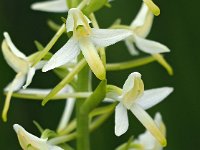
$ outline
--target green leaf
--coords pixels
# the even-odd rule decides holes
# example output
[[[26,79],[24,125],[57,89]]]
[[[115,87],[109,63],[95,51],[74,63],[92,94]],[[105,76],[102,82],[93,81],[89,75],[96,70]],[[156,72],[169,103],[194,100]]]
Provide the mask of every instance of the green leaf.
[[[102,102],[106,95],[106,90],[107,80],[102,80],[91,96],[87,99],[86,100],[82,105],[81,108],[81,112],[84,113],[88,114],[90,112],[97,106],[98,106],[99,103]]]

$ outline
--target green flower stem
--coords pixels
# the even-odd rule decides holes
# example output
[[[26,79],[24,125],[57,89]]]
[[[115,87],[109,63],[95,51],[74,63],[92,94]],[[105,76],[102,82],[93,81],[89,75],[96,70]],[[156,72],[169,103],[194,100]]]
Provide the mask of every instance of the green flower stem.
[[[112,107],[114,108],[110,110],[110,111],[103,115],[99,117],[92,122],[89,128],[89,132],[92,132],[93,131],[103,124],[111,115],[114,111],[115,107]],[[67,135],[56,137],[50,140],[49,139],[49,143],[57,145],[60,144],[67,142],[68,142],[75,139],[76,137],[77,139],[77,133],[75,132]]]
[[[93,131],[103,124],[111,115],[114,111],[115,106],[114,108],[113,106],[113,109],[109,112],[97,118],[90,126],[90,131]]]
[[[40,59],[41,61],[43,57],[44,59],[44,57],[50,50],[54,45],[60,37],[65,31],[66,30],[65,25],[66,24],[63,24],[54,36],[46,46],[38,55],[38,58],[37,56],[32,66],[35,66],[39,61],[40,63]]]
[[[90,149],[89,136],[89,132],[88,115],[82,115],[81,110],[81,108],[83,104],[85,99],[78,99],[80,100],[76,101],[76,110],[77,128],[77,146],[77,150],[88,150]],[[78,88],[75,90],[82,92],[89,91],[90,87],[89,83],[91,82],[90,79],[91,78],[88,78],[90,72],[89,71],[89,67],[87,66],[82,69],[78,75],[77,86]],[[82,59],[83,57],[83,55],[81,55],[80,54],[79,59]]]
[[[49,20],[48,19],[47,24],[53,31],[58,31],[61,27],[61,26],[54,22],[55,21]]]
[[[92,111],[89,115],[90,120],[91,120],[95,117],[101,115],[107,114],[113,111],[117,103],[112,103],[114,104],[111,104],[107,106],[99,107]],[[74,121],[71,121],[67,127],[68,128],[66,128],[57,134],[60,136],[65,135],[71,132],[75,129],[76,129],[77,125],[76,120],[72,120]]]
[[[173,75],[173,69],[170,65],[161,54],[153,54],[155,55],[151,55],[157,60],[158,64],[159,62],[161,66],[162,65],[167,71],[169,75]]]
[[[43,106],[51,99],[62,89],[69,83],[73,80],[74,76],[78,74],[86,65],[87,64],[85,60],[86,59],[82,59],[68,75],[57,85],[56,86],[44,99],[42,103]]]
[[[104,99],[106,92],[106,85],[107,81],[106,80],[102,80],[91,96],[89,97],[84,101],[77,101],[77,150],[88,150],[90,149],[89,134],[89,113]],[[80,83],[79,85],[81,85]]]
[[[66,135],[76,129],[77,125],[77,122],[75,118],[74,120],[73,120],[68,124],[66,128],[56,134],[58,134],[58,136]]]
[[[129,61],[118,63],[114,63],[106,64],[106,70],[109,71],[116,71],[128,69],[132,68],[137,67],[148,64],[149,63],[156,61],[156,58],[152,56],[148,56],[148,57],[136,59],[131,61]]]
[[[75,93],[70,93],[55,95],[57,96],[52,97],[52,100],[62,100],[68,98],[85,98],[89,97],[92,93],[90,92],[79,92]],[[47,95],[43,94],[27,94],[17,93],[13,93],[12,97],[23,99],[29,100],[27,99],[34,100],[38,100],[40,101],[44,99]],[[5,94],[7,94],[6,92]]]
[[[82,2],[78,5],[77,9],[78,7],[81,11],[90,1],[91,0],[82,0]]]

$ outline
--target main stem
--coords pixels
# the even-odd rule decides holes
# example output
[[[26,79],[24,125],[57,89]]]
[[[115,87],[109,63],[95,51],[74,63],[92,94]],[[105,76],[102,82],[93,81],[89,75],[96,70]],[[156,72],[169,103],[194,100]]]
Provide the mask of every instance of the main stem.
[[[76,109],[77,127],[77,150],[88,150],[90,149],[89,134],[89,118],[88,114],[86,114],[80,111],[81,109],[81,107],[84,102],[84,100],[76,101]],[[85,92],[89,90],[90,84],[90,78],[88,78],[89,74],[89,67],[87,66],[85,66],[78,75],[78,79],[77,82],[78,88],[77,90],[81,92]],[[81,57],[83,57],[82,55]]]

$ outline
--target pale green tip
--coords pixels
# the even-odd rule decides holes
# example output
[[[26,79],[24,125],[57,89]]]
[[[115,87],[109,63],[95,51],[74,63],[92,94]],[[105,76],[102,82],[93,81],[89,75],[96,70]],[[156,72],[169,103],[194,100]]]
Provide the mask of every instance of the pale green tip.
[[[165,147],[167,146],[167,141],[168,140],[164,139],[161,144],[164,148]]]
[[[3,113],[2,116],[2,118],[3,122],[7,122],[7,115]]]
[[[160,10],[158,6],[151,0],[143,0],[144,2],[155,16],[161,15],[160,14]]]

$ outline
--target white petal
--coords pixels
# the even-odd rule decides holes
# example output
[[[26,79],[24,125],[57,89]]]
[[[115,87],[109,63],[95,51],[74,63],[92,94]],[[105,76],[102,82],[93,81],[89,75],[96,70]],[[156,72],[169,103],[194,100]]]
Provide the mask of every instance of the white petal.
[[[137,51],[133,43],[135,41],[129,40],[131,39],[126,39],[125,42],[126,45],[130,54],[134,56],[139,54],[138,49]]]
[[[21,73],[18,73],[13,81],[8,86],[5,90],[6,91],[7,91],[6,99],[5,102],[2,114],[3,121],[5,121],[6,123],[7,119],[7,115],[10,105],[11,98],[13,93],[13,91],[18,90],[23,84],[25,79],[25,75]]]
[[[141,74],[137,72],[135,72],[130,74],[125,82],[124,86],[123,84],[123,88],[122,92],[123,91],[121,96],[122,102],[126,107],[127,109],[131,109],[130,108],[135,101],[142,95],[144,90],[144,86],[143,82],[141,78]]]
[[[13,127],[18,137],[19,142],[21,146],[23,149],[27,149],[28,146],[31,146],[31,148],[36,149],[49,150],[51,148],[53,150],[61,150],[63,149],[56,146],[51,145],[47,143],[47,139],[43,139],[39,138],[32,134],[27,132],[23,127],[17,124],[14,124]]]
[[[166,128],[164,122],[163,122],[161,114],[158,112],[157,112],[154,118],[154,120],[157,125],[160,129],[162,133],[166,136]]]
[[[57,13],[61,12],[59,13],[63,12],[67,12],[68,10],[66,2],[66,0],[50,0],[48,1],[42,2],[38,2],[31,5],[31,8],[34,10],[36,10],[48,12],[59,12]]]
[[[14,55],[17,55],[15,56],[19,57],[23,59],[27,59],[27,58],[23,53],[19,51],[13,43],[8,33],[6,32],[4,32],[4,36],[7,44],[10,49]]]
[[[66,126],[67,126],[71,116],[74,108],[75,100],[74,98],[68,98],[66,101],[65,107],[63,113],[58,127],[57,132],[59,132],[66,128]]]
[[[47,62],[48,61],[40,61],[40,62],[36,64],[35,69],[37,70],[42,69]]]
[[[154,122],[153,120],[139,105],[136,104],[132,106],[131,111],[135,116],[144,126],[159,142],[161,145],[166,146],[167,142],[166,144],[166,140],[164,136],[161,132],[157,126]]]
[[[150,108],[159,103],[163,100],[170,94],[173,92],[173,88],[167,87],[162,87],[164,88],[159,88],[147,90],[145,90],[143,95],[137,100],[137,102],[144,110],[145,108],[145,110]]]
[[[80,39],[79,40],[79,45],[82,52],[84,56],[84,57],[86,60],[92,71],[96,76],[98,78],[101,80],[105,79],[105,69],[103,64],[97,52],[97,50],[94,46],[92,42],[87,38],[82,38]]]
[[[138,72],[134,72],[130,74],[125,82],[123,86],[123,94],[124,94],[130,91],[134,86],[134,82],[135,78],[141,78],[141,74]]]
[[[77,39],[76,41],[74,38],[70,38],[67,43],[52,56],[52,57],[43,68],[42,71],[45,72],[55,68],[63,65],[71,61],[77,57],[80,52],[78,45]]]
[[[16,72],[19,73],[17,72],[27,73],[27,72],[29,68],[29,64],[26,60],[19,57],[13,53],[7,44],[8,43],[4,40],[2,44],[2,49],[3,55],[6,61],[10,67],[13,67],[11,68],[15,70],[15,72]]]
[[[17,74],[14,80],[10,83],[9,84],[9,85],[3,90],[7,92],[8,90],[9,92],[9,88],[10,89],[13,82],[15,82],[15,83],[12,88],[13,88],[13,91],[16,91],[20,89],[20,87],[21,89],[26,79],[26,74],[22,74],[20,73],[18,74]]]
[[[18,91],[18,93],[25,94],[34,94],[45,95],[49,94],[49,92],[53,89],[38,89],[32,88],[28,88],[26,89],[22,89]]]
[[[131,25],[134,29],[134,32],[139,36],[143,38],[145,38],[149,33],[151,29],[153,22],[154,15],[152,13],[146,5],[147,4],[143,3],[139,12],[136,17],[131,24]]]
[[[27,76],[26,82],[24,86],[23,87],[24,89],[28,87],[31,83],[34,75],[35,75],[35,68],[33,67],[29,69]]]
[[[116,101],[114,99],[106,98],[103,100],[103,102],[112,103]]]
[[[123,40],[132,35],[132,32],[128,30],[122,29],[98,29],[92,28],[91,39],[96,46],[99,47],[106,47],[110,45],[112,45],[122,40]]]
[[[129,124],[128,121],[128,116],[126,108],[121,104],[123,103],[119,103],[116,107],[115,110],[115,134],[116,136],[120,136],[125,133],[128,129]]]
[[[135,43],[138,48],[142,51],[146,53],[153,54],[168,52],[170,52],[169,48],[162,44],[154,41],[144,39],[136,35],[134,35]]]
[[[88,17],[83,14],[78,8],[71,8],[68,13],[68,16],[66,22],[66,26],[67,32],[74,31],[74,29],[75,29],[79,26],[83,26],[90,29],[89,25],[91,22],[88,18]]]
[[[156,141],[157,142],[155,138],[152,136],[150,132],[146,131],[145,132],[139,135],[138,140],[135,140],[134,143],[139,144],[141,144],[144,148],[146,150],[156,150],[158,149],[154,149],[155,145]]]

